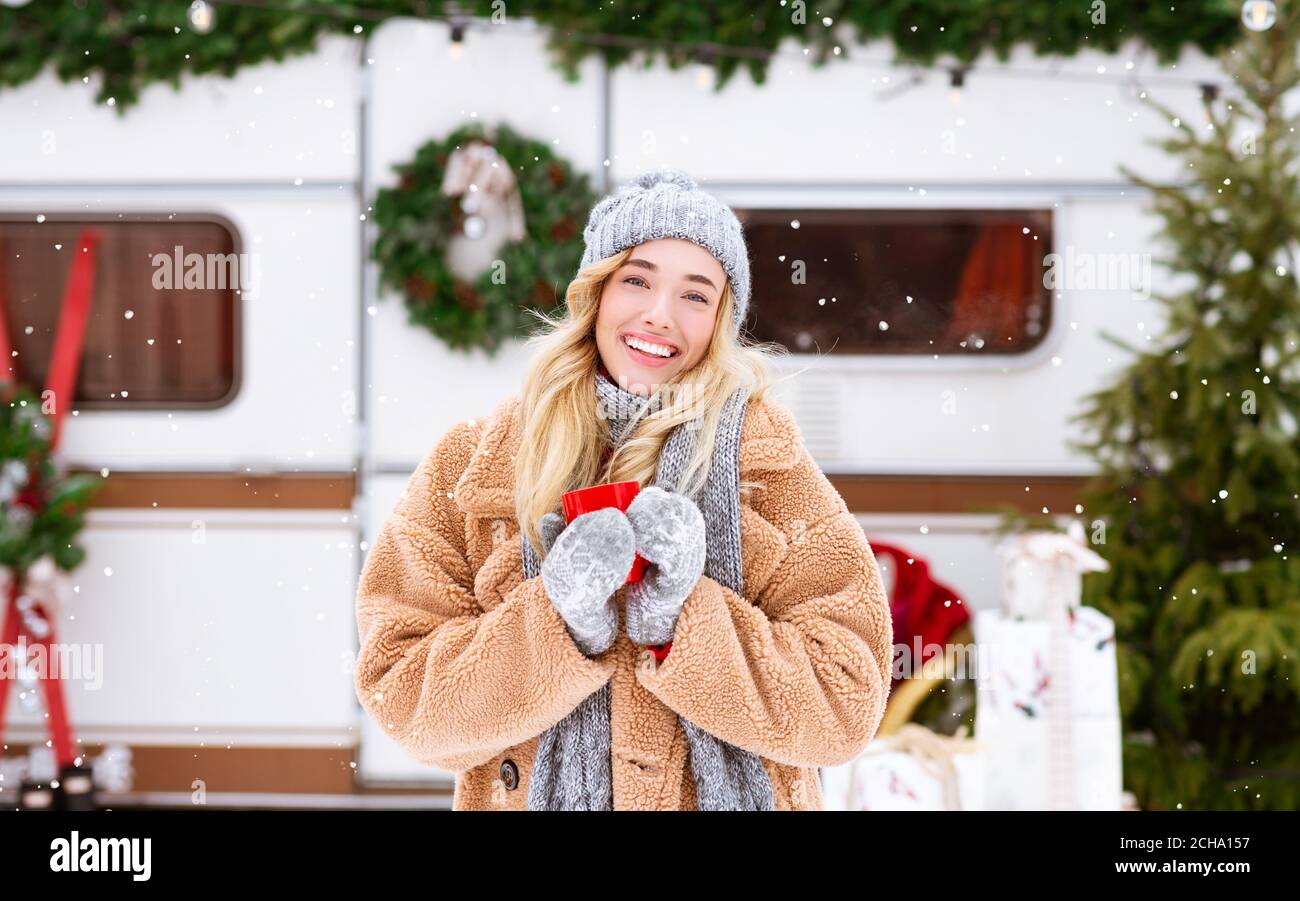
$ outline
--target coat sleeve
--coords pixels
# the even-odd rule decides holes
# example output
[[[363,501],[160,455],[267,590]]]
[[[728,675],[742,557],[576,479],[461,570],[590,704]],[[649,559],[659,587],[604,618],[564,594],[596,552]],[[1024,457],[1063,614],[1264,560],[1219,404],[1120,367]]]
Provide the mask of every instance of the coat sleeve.
[[[474,574],[467,559],[464,514],[454,505],[453,490],[476,444],[477,431],[464,422],[445,435],[412,476],[402,498],[382,528],[363,565],[355,606],[360,647],[354,677],[356,693],[363,707],[386,732],[419,761],[453,771],[469,769],[550,728],[611,677],[615,665],[611,654],[589,658],[577,647],[537,577],[519,581],[485,612],[474,596]]]
[[[874,736],[883,717],[892,666],[892,620],[880,570],[859,523],[801,444],[797,464],[786,472],[774,473],[763,492],[761,521],[748,517],[769,535],[752,538],[751,549],[765,546],[778,561],[750,600],[704,575],[683,604],[670,651],[657,667],[646,662],[636,668],[639,682],[673,711],[728,743],[775,761],[796,766],[832,766],[852,761]]]

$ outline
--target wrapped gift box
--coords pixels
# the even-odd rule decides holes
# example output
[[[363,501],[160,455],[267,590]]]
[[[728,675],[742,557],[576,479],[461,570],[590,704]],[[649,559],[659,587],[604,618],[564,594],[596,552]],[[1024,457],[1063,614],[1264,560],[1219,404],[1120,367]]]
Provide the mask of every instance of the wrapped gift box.
[[[1053,610],[1070,610],[1079,608],[1082,591],[1081,577],[1083,572],[1108,570],[1109,564],[1101,556],[1087,547],[1082,524],[1073,519],[1065,533],[1040,530],[1033,530],[1007,538],[998,547],[1003,566],[1002,610],[1012,619],[1050,619]]]
[[[920,725],[908,723],[895,735],[877,738],[850,764],[822,768],[823,808],[827,810],[984,810],[985,762],[979,743],[961,733],[954,737],[938,735]]]
[[[1054,809],[1119,810],[1122,802],[1121,735],[1114,623],[1100,611],[1079,605],[1082,572],[1107,569],[1106,561],[1083,544],[1082,528],[1074,523],[1069,533],[1030,532],[1004,544],[1004,594],[1002,611],[979,610],[972,626],[978,653],[975,737],[987,748],[986,801],[989,809],[1035,810]]]
[[[1117,715],[1109,717],[1080,717],[1071,720],[1060,745],[1055,742],[1045,722],[1012,717],[977,717],[976,736],[987,745],[985,798],[989,810],[1122,810],[1121,721]]]
[[[1052,624],[1038,620],[1015,621],[996,611],[984,610],[976,612],[973,628],[980,666],[977,681],[977,738],[979,715],[994,715],[1042,721],[1054,696],[1052,676]],[[1071,716],[1118,716],[1118,687],[1114,621],[1092,607],[1078,607],[1066,613],[1062,660],[1067,668],[1058,677]]]

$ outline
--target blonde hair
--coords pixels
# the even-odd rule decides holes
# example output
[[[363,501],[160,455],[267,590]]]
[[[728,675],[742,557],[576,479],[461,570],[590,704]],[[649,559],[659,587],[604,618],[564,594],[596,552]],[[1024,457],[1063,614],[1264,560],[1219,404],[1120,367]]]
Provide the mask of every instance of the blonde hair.
[[[643,487],[654,480],[662,447],[676,425],[700,417],[698,437],[677,491],[694,496],[706,479],[717,430],[725,402],[738,387],[748,387],[750,401],[762,399],[774,382],[769,365],[789,353],[780,344],[752,342],[732,333],[733,296],[729,282],[725,282],[712,339],[701,362],[670,379],[638,408],[630,433],[606,463],[601,460],[609,444],[609,425],[599,410],[594,384],[599,358],[594,326],[606,281],[635,250],[631,247],[581,269],[566,290],[566,303],[557,319],[533,311],[544,325],[524,346],[536,349],[526,372],[519,410],[523,435],[515,461],[514,504],[521,531],[540,556],[539,521],[546,513],[561,511],[561,494],[579,487],[634,479]],[[759,483],[741,483],[743,493]]]

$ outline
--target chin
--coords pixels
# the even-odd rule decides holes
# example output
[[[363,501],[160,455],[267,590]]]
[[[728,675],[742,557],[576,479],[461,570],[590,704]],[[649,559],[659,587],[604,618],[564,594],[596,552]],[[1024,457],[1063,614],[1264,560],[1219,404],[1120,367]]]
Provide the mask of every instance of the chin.
[[[670,381],[679,373],[680,368],[674,366],[647,370],[641,374],[638,380],[647,385],[661,385]]]
[[[643,396],[647,396],[654,391],[657,386],[665,380],[661,376],[642,373],[626,372],[624,376],[626,390]],[[639,385],[643,390],[637,391]],[[618,380],[616,376],[616,384]]]

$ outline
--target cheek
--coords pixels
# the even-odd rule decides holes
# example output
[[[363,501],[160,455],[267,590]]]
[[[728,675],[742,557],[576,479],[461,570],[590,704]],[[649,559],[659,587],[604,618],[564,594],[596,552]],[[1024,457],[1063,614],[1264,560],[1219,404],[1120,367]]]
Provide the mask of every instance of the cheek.
[[[614,330],[636,312],[630,299],[624,294],[616,290],[612,290],[603,295],[597,317],[597,329]]]
[[[612,337],[620,321],[620,314],[614,301],[608,297],[603,299],[599,308],[595,325],[598,336],[605,337]]]
[[[698,359],[704,355],[712,339],[714,329],[712,321],[703,321],[705,317],[701,317],[701,322],[693,324],[688,335],[692,351],[692,357]]]

